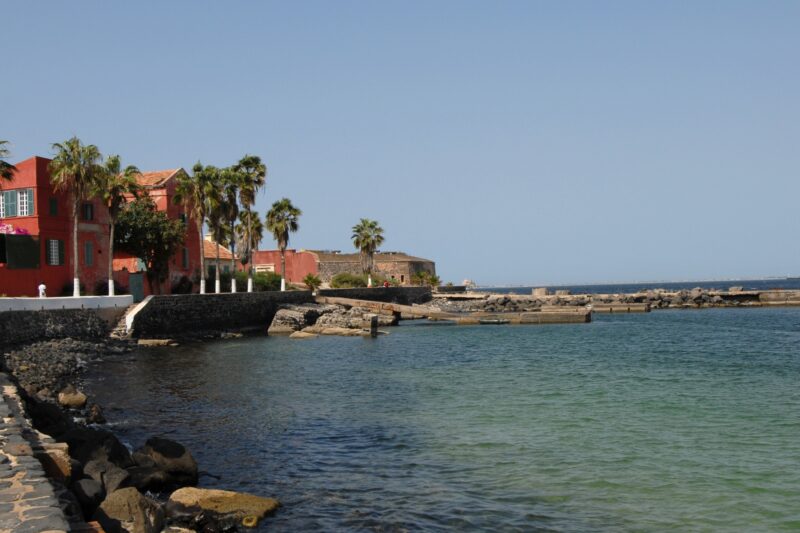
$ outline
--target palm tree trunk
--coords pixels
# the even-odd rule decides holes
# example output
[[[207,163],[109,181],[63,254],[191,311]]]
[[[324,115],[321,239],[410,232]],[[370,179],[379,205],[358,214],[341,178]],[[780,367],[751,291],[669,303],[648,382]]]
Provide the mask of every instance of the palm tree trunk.
[[[108,296],[115,296],[115,291],[113,275],[113,253],[114,235],[115,225],[113,219],[110,225],[109,241],[108,260]]]
[[[205,276],[204,247],[204,243],[202,225],[202,221],[197,224],[198,226],[200,258],[200,286],[199,290],[200,294],[205,294],[206,290],[205,283]]]
[[[80,297],[80,291],[78,246],[78,208],[79,200],[76,195],[73,205],[73,282],[73,297]]]
[[[286,277],[285,273],[286,271],[285,264],[285,249],[281,247],[281,291],[286,291]]]
[[[253,250],[254,242],[253,244],[252,225],[252,215],[250,210],[248,206],[248,271],[247,292],[253,292],[253,266],[252,264]]]
[[[236,274],[235,259],[235,234],[233,228],[234,228],[235,220],[232,220],[230,226],[231,230],[230,239],[231,263],[231,286],[230,293],[237,293],[236,279],[235,272]]]
[[[216,246],[216,256],[215,279],[215,293],[219,294],[221,292],[220,269],[220,245],[217,241]]]

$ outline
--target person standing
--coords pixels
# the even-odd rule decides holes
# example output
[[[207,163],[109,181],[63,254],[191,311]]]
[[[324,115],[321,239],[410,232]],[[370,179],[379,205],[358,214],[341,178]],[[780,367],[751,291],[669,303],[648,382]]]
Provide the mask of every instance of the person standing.
[[[46,296],[46,286],[42,280],[38,286],[38,293],[40,298],[45,298]]]

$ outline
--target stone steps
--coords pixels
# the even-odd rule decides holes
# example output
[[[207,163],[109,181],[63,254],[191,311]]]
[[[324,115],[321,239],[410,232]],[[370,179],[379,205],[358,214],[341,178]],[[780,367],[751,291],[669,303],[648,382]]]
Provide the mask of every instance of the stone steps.
[[[131,336],[129,331],[127,331],[126,320],[127,315],[136,307],[139,305],[137,304],[133,304],[127,308],[115,326],[111,331],[109,335],[112,338],[121,340],[125,340],[130,339]]]

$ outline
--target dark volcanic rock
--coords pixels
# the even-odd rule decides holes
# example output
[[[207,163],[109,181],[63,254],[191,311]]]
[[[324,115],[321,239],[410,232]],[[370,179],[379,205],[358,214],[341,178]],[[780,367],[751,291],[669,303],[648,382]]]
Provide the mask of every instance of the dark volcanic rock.
[[[113,434],[105,430],[82,427],[75,427],[59,437],[60,441],[67,442],[71,456],[84,464],[95,459],[103,459],[124,469],[134,465],[128,450]]]
[[[169,477],[169,483],[177,486],[196,485],[198,478],[198,469],[196,461],[188,450],[181,444],[168,439],[157,437],[152,437],[146,441],[145,446],[137,451],[137,458],[141,454],[150,458],[154,462],[154,467],[164,471]]]

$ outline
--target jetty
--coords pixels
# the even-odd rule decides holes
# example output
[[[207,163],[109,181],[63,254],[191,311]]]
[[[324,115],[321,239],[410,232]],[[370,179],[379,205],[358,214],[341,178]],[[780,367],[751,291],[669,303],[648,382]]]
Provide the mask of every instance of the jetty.
[[[430,320],[454,322],[459,325],[541,324],[586,323],[591,322],[592,311],[586,307],[543,311],[519,312],[470,312],[461,313],[444,311],[424,305],[407,305],[369,300],[326,296],[315,296],[315,302],[322,304],[331,304],[364,308],[379,314],[401,316],[409,318],[426,318]]]

